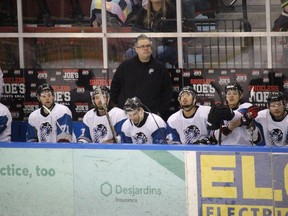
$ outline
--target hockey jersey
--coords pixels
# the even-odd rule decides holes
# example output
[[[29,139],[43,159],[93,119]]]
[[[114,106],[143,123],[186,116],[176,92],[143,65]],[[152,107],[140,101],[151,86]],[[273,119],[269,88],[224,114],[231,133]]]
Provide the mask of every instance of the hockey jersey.
[[[83,120],[83,126],[81,130],[81,133],[78,139],[78,142],[89,143],[101,143],[104,141],[113,139],[113,134],[111,129],[107,118],[106,115],[102,116],[98,116],[96,111],[94,110],[96,109],[91,109],[84,115]],[[115,129],[116,134],[120,134],[122,125],[123,123],[127,118],[126,114],[125,113],[122,109],[115,107],[108,112],[108,113],[110,117],[112,125],[114,126],[114,131]]]
[[[241,127],[234,128],[234,129],[231,133],[226,136],[222,133],[221,145],[244,145],[251,146],[251,141],[254,140],[253,137],[252,131],[245,126],[239,126]],[[253,105],[250,103],[244,103],[240,105],[237,110],[234,110],[235,115],[231,121],[239,120],[247,110],[247,108]],[[219,130],[215,131],[214,130],[214,135],[217,140],[219,139]],[[223,127],[228,126],[229,122],[230,121],[224,121],[224,123]]]
[[[0,104],[0,142],[10,142],[11,140],[11,128],[12,118],[11,114],[9,110],[6,106],[1,103]]]
[[[182,109],[173,114],[168,118],[167,123],[167,128],[168,138],[169,142],[175,143],[188,144],[193,144],[195,141],[200,140],[208,136],[207,124],[207,120],[209,112],[211,108],[212,107],[206,106],[204,106],[200,105],[197,110],[193,116],[194,117],[188,118],[184,117]]]
[[[155,114],[149,113],[147,118],[144,124],[140,127],[138,127],[135,125],[128,119],[123,123],[122,128],[121,138],[121,142],[125,143],[144,144],[162,144],[166,143],[166,124],[163,119],[159,116]]]
[[[69,108],[61,104],[56,103],[49,115],[45,116],[41,115],[41,108],[36,110],[31,113],[28,119],[28,123],[26,137],[27,142],[58,142],[62,140],[69,140],[69,142],[75,142],[75,136],[73,132],[72,121],[72,116],[71,112]]]
[[[255,122],[257,127],[260,131],[263,139],[263,136],[267,146],[287,146],[288,144],[288,115],[281,121],[274,121],[271,116],[268,109],[266,109],[259,112],[257,117],[255,118]]]

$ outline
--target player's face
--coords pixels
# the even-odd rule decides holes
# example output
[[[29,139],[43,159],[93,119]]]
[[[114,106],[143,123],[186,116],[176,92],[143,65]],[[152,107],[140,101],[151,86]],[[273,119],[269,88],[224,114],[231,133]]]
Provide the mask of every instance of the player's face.
[[[180,101],[180,105],[184,108],[187,107],[191,107],[193,105],[193,101],[194,99],[190,92],[183,92],[181,95]]]
[[[276,101],[270,102],[269,109],[270,112],[273,117],[277,120],[282,120],[284,118],[285,114],[285,105],[282,100],[280,101]]]
[[[226,100],[230,108],[236,108],[238,105],[243,96],[242,93],[241,94],[238,90],[234,90],[230,89],[232,90],[228,90],[226,94]]]
[[[39,97],[40,103],[49,109],[53,106],[54,102],[54,97],[51,91],[44,91],[46,92],[42,92]]]
[[[138,125],[141,121],[142,120],[141,117],[141,111],[138,109],[135,110],[127,112],[127,115],[129,119],[134,123],[132,124]]]
[[[101,100],[100,94],[96,94],[94,97],[94,102],[97,109],[102,110],[103,110],[103,108]],[[105,94],[103,94],[104,101],[107,106],[107,95]]]
[[[135,46],[135,50],[138,55],[138,56],[140,60],[140,61],[144,62],[148,62],[152,53],[152,44],[150,40],[146,39],[142,40],[139,40]]]

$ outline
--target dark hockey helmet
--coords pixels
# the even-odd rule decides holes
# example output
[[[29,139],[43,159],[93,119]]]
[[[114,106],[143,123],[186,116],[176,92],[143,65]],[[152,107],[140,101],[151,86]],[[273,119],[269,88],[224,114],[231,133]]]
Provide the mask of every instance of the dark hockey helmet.
[[[227,94],[228,90],[238,90],[239,93],[243,93],[243,89],[241,85],[237,82],[233,82],[235,83],[229,83],[229,84],[225,86],[225,94]]]
[[[105,94],[109,102],[110,96],[110,90],[107,86],[103,85],[99,85],[101,86],[96,86],[96,87],[92,93],[91,98],[93,105],[94,103],[94,99],[95,95],[99,94],[100,89],[103,95]]]
[[[189,92],[195,100],[196,98],[197,92],[190,86],[184,86],[181,90],[178,95],[178,101],[182,100],[181,99],[182,94],[185,92]]]
[[[280,101],[284,101],[285,99],[284,94],[281,92],[270,92],[268,95],[267,100],[269,105],[271,103],[269,102]]]
[[[45,83],[45,84],[40,85],[37,90],[36,95],[38,97],[40,97],[41,93],[45,92],[49,92],[50,91],[54,96],[54,90],[51,85]]]
[[[124,107],[123,105],[123,110],[126,112],[133,111],[137,109],[142,107],[142,104],[139,98],[135,97],[131,98],[128,98],[125,102]]]

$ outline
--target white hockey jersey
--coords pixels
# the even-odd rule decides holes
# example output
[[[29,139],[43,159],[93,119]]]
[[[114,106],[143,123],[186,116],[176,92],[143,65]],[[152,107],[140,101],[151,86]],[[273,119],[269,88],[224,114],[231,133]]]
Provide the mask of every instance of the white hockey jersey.
[[[96,109],[91,109],[84,115],[83,120],[83,126],[81,130],[81,133],[78,139],[78,142],[89,143],[101,143],[105,141],[113,139],[113,134],[108,121],[106,115],[102,116],[98,116],[96,111],[94,110]],[[121,129],[123,123],[127,118],[127,117],[125,113],[122,109],[115,107],[108,112],[108,113],[110,117],[112,125],[114,126],[114,129],[117,135],[120,135]]]
[[[69,140],[69,142],[75,142],[75,136],[73,132],[72,121],[72,114],[69,108],[61,104],[56,103],[49,115],[45,116],[41,115],[41,108],[36,110],[31,113],[28,119],[28,123],[26,137],[27,142],[58,142],[62,140]]]
[[[11,114],[9,110],[6,106],[1,103],[0,104],[0,142],[10,142],[11,140],[11,128],[12,118]]]
[[[146,120],[146,122],[144,118],[145,123],[141,126],[139,127],[136,126],[128,119],[123,123],[122,128],[121,138],[121,142],[125,143],[144,144],[162,144],[166,143],[166,124],[163,119],[159,116],[155,114],[149,113],[145,113],[149,115],[148,116]],[[152,116],[152,114],[154,116],[154,120]]]
[[[222,133],[221,144],[222,145],[244,145],[251,146],[251,142],[252,138],[251,130],[247,129],[247,127],[245,126],[239,126],[241,127],[234,128],[234,129],[231,133],[226,136]],[[235,115],[231,121],[239,120],[247,110],[247,108],[253,105],[250,103],[244,103],[240,105],[237,110],[234,110]],[[213,132],[215,137],[219,142],[219,130],[217,130]],[[223,127],[228,126],[229,122],[230,121],[224,121],[224,123]]]
[[[169,142],[175,143],[188,144],[193,144],[195,141],[200,140],[208,136],[207,124],[207,120],[209,112],[211,108],[212,107],[206,106],[204,106],[200,105],[194,115],[190,118],[186,118],[183,114],[183,110],[181,109],[175,113],[170,116],[167,121],[167,128],[168,138]]]
[[[255,122],[257,127],[260,131],[262,138],[264,138],[265,142],[267,146],[288,146],[288,115],[281,121],[274,121],[272,118],[268,109],[266,109],[259,112],[257,117],[255,118]]]

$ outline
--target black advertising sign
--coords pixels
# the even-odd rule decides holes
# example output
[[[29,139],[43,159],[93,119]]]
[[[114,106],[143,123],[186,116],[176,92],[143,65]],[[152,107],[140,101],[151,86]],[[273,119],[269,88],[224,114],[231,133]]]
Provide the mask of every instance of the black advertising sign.
[[[13,120],[27,120],[31,112],[38,108],[39,104],[36,95],[37,88],[40,84],[47,83],[53,87],[55,92],[55,101],[65,105],[71,109],[74,121],[81,121],[85,113],[92,108],[91,93],[96,86],[101,85],[105,85],[110,86],[115,69],[34,69],[2,70],[5,84],[4,91],[1,98],[1,102],[7,106],[11,112]],[[179,109],[178,96],[179,92],[183,86],[190,85],[198,92],[197,104],[210,105],[221,102],[220,96],[224,96],[225,87],[228,83],[235,82],[240,83],[244,91],[244,101],[249,101],[250,92],[253,87],[255,98],[254,103],[262,108],[266,107],[266,99],[270,91],[288,91],[288,79],[285,75],[285,69],[169,69],[173,87],[173,97],[171,102],[170,111],[171,115]],[[220,87],[220,95],[214,88],[215,85]]]
[[[26,84],[23,72],[24,71],[19,69],[13,70],[14,69],[10,69],[8,70],[2,70],[3,74],[4,83],[5,83],[3,91],[3,93],[1,96],[1,103],[2,103],[7,106],[11,113],[13,120],[23,120],[24,116],[24,104],[25,100]]]
[[[190,85],[198,92],[198,103],[206,105],[211,105],[221,102],[219,92],[217,92],[213,86],[213,83],[220,87],[220,94],[225,98],[224,92],[225,90],[225,86],[230,83],[237,82],[242,86],[244,92],[243,101],[250,102],[250,92],[253,87],[254,93],[254,99],[253,103],[263,108],[266,107],[267,97],[270,91],[282,91],[284,92],[288,90],[288,79],[285,75],[284,70],[260,69],[196,69],[186,70],[184,69],[182,73],[183,81],[183,86]]]

